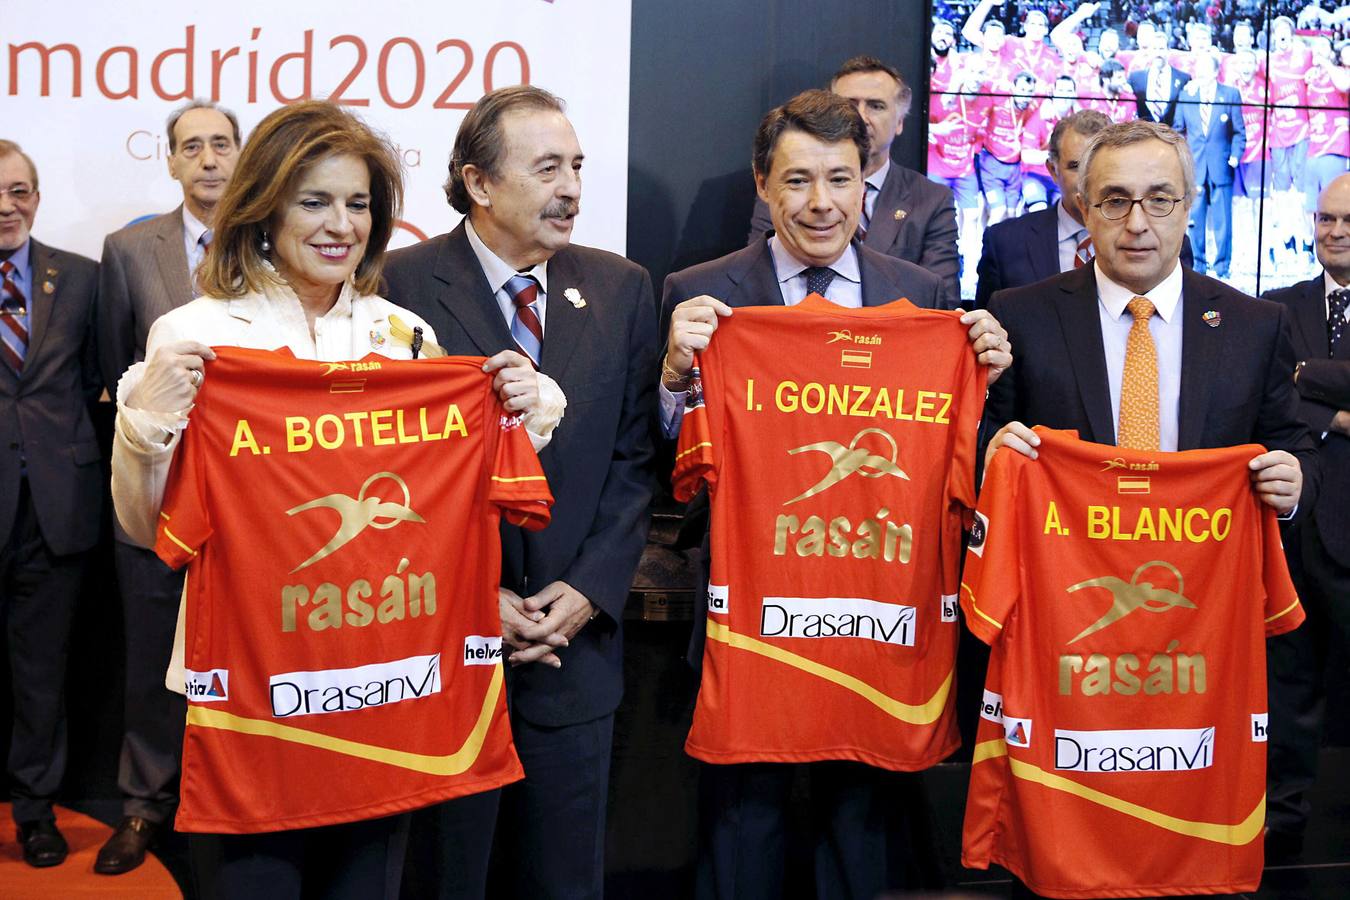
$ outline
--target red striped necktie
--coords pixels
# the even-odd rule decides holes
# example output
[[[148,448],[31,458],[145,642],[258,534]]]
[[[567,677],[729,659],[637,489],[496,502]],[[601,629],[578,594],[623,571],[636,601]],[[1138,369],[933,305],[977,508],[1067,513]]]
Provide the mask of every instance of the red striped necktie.
[[[24,295],[12,278],[16,268],[10,260],[0,261],[0,354],[8,366],[17,374],[21,374],[28,346],[29,336],[28,328],[29,314]]]

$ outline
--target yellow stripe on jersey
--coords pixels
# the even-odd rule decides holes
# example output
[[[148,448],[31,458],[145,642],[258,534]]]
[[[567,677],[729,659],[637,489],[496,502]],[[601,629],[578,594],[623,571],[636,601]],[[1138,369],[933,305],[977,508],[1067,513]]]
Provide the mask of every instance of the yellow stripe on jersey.
[[[1004,625],[988,615],[978,608],[973,591],[968,584],[961,582],[961,589],[969,596],[971,608],[982,618],[997,628],[1002,629]]]
[[[1008,761],[1013,775],[1020,779],[1040,784],[1048,788],[1070,794],[1163,829],[1182,835],[1225,845],[1244,846],[1259,837],[1264,826],[1266,798],[1264,793],[1254,809],[1242,822],[1232,825],[1187,820],[1136,804],[1083,785],[1063,776],[1049,772],[1027,762],[1009,756]],[[1008,755],[1004,740],[996,739],[977,744],[973,758],[973,764]]]
[[[713,447],[712,442],[708,441],[703,441],[678,453],[675,458],[677,462],[684,457],[701,449],[707,447]]]
[[[1263,620],[1267,624],[1282,617],[1291,612],[1299,606],[1300,602],[1297,598],[1295,601],[1283,610]]]
[[[769,658],[835,684],[857,694],[891,716],[909,724],[927,725],[936,721],[945,709],[954,677],[955,665],[932,697],[921,705],[911,705],[890,697],[858,678],[784,649],[733,631],[729,627],[708,619],[706,631],[708,638]]]
[[[546,477],[542,475],[534,476],[522,476],[508,477],[492,475],[490,480],[502,483],[514,483],[532,481],[545,481]]]
[[[278,739],[436,776],[456,776],[470,769],[479,756],[495,711],[504,680],[503,668],[499,664],[494,670],[478,719],[460,749],[449,755],[433,756],[392,749],[322,734],[271,721],[241,717],[215,708],[188,703],[187,723],[192,725]]]
[[[179,539],[169,530],[167,526],[163,526],[163,532],[172,542],[192,556],[197,556],[198,552]]]

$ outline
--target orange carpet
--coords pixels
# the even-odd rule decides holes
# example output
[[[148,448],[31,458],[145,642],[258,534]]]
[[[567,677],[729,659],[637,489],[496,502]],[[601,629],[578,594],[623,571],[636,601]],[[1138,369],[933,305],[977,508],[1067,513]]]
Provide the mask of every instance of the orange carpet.
[[[60,807],[56,808],[57,824],[70,845],[70,854],[62,865],[44,869],[34,869],[23,862],[21,849],[14,839],[15,832],[8,803],[0,804],[0,897],[9,900],[66,900],[70,898],[99,898],[103,900],[181,900],[182,895],[170,873],[153,854],[147,855],[145,863],[131,872],[120,876],[104,876],[93,873],[93,866],[98,850],[112,833],[111,827],[85,815]]]

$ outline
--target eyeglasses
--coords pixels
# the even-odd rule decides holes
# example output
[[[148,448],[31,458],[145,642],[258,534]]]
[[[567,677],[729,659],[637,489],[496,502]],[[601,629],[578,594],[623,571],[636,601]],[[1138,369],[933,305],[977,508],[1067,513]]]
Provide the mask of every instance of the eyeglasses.
[[[1159,195],[1153,195],[1142,198],[1111,197],[1092,205],[1107,220],[1119,220],[1127,217],[1132,211],[1135,204],[1139,204],[1148,215],[1155,218],[1163,218],[1169,216],[1177,205],[1185,198],[1176,198]]]
[[[37,192],[26,185],[17,185],[7,188],[0,188],[0,196],[8,194],[15,203],[22,203],[31,198]]]

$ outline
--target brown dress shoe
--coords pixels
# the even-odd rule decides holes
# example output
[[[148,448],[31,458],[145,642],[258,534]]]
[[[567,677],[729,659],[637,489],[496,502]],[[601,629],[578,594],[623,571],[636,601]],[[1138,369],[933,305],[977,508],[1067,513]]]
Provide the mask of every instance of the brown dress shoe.
[[[53,820],[43,820],[33,823],[21,824],[18,828],[17,840],[21,844],[24,861],[32,867],[42,868],[56,866],[65,861],[68,851],[68,844]]]
[[[142,864],[155,832],[155,824],[138,816],[128,816],[123,818],[113,834],[99,851],[94,867],[96,873],[108,875],[124,874],[136,868]]]

